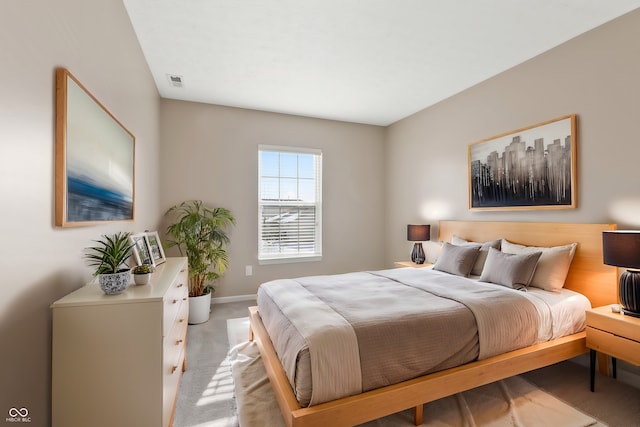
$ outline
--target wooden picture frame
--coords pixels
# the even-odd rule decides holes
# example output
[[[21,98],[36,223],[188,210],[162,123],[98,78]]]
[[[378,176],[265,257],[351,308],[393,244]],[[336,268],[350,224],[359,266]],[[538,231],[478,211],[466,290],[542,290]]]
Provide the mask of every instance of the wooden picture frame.
[[[165,262],[166,258],[161,242],[159,235],[157,231],[151,232],[145,232],[145,234],[149,247],[150,252],[154,262],[157,265]]]
[[[469,210],[524,210],[547,209],[567,209],[576,208],[577,191],[576,184],[576,115],[569,115],[482,140],[469,145],[468,158]]]
[[[136,265],[144,265],[146,264],[155,267],[156,265],[152,255],[148,240],[147,239],[146,233],[138,233],[130,236],[130,240],[133,245],[133,256],[136,262]]]
[[[56,131],[55,154],[55,226],[66,227],[88,225],[110,221],[132,221],[134,217],[134,188],[135,138],[67,69],[59,68],[56,72]]]

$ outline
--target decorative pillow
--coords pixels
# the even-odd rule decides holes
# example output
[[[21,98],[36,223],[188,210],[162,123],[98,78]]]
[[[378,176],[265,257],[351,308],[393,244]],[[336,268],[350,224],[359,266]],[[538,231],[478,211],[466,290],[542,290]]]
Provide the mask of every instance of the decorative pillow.
[[[459,246],[453,245],[444,241],[441,252],[439,257],[434,265],[433,269],[456,275],[467,277],[469,275],[477,257],[479,252],[479,246]]]
[[[433,264],[437,259],[441,249],[441,242],[433,240],[423,242],[423,247],[426,257],[425,263]]]
[[[522,289],[529,285],[542,252],[517,255],[502,252],[493,248],[490,248],[482,274],[479,281],[492,283],[516,289]]]
[[[471,245],[479,246],[479,251],[480,251],[473,267],[470,274],[478,276],[482,274],[483,269],[490,247],[500,250],[501,246],[501,239],[489,241],[483,243],[468,241],[453,234],[451,243],[458,246]]]
[[[523,254],[537,252],[542,252],[537,268],[531,281],[530,286],[537,287],[549,291],[558,290],[563,288],[577,245],[576,243],[552,247],[544,247],[526,246],[515,244],[503,239],[502,242],[502,251],[506,253],[517,254]]]

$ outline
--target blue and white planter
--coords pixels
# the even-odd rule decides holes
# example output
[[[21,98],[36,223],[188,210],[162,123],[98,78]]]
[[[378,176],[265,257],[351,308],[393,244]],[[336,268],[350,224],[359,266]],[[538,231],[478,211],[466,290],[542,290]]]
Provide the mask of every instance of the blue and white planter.
[[[130,269],[125,270],[117,273],[109,274],[102,274],[98,275],[98,282],[100,287],[106,295],[111,295],[118,294],[126,290],[129,285],[131,276]]]

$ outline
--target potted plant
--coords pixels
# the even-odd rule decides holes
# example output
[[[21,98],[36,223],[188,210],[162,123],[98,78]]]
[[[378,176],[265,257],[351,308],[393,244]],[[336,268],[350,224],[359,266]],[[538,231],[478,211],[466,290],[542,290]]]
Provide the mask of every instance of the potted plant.
[[[148,283],[150,279],[150,275],[156,270],[152,265],[146,264],[135,266],[132,270],[134,281],[137,285],[143,285]]]
[[[179,249],[180,255],[188,257],[189,277],[189,324],[205,323],[209,318],[211,299],[211,294],[214,290],[213,283],[223,275],[229,263],[226,247],[230,240],[226,230],[230,226],[235,224],[235,218],[229,210],[224,208],[212,208],[205,206],[201,200],[190,200],[171,207],[166,213],[173,219],[167,230],[168,240],[166,244],[167,248],[175,246]]]
[[[110,235],[103,235],[101,239],[95,241],[98,245],[87,248],[85,255],[89,265],[96,267],[94,275],[98,276],[98,282],[102,290],[108,295],[117,294],[123,291],[128,287],[130,280],[130,270],[126,262],[132,254],[132,245],[129,239],[130,233],[126,232],[120,232]]]

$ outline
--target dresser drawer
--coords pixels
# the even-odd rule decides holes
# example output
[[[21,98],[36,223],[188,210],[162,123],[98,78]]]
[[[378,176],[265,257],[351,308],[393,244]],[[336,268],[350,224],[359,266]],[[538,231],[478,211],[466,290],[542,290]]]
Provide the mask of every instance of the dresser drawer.
[[[177,364],[168,371],[165,371],[163,377],[163,427],[171,425],[172,420],[175,408],[175,404],[179,388],[180,380],[182,376],[182,365],[186,356],[184,352],[181,352],[178,357]]]
[[[185,346],[186,335],[188,322],[188,301],[182,301],[179,305],[174,322],[171,327],[170,331],[164,339],[164,355],[165,363],[169,366],[176,363],[179,353]]]
[[[633,341],[592,327],[586,327],[586,346],[592,349],[629,362],[636,365],[640,365],[640,342]]]
[[[188,305],[188,284],[186,278],[186,274],[180,274],[169,290],[167,292],[164,299],[163,328],[163,336],[167,336],[169,332],[176,320],[179,311],[183,304]]]
[[[172,417],[172,413],[178,390],[178,385],[182,375],[184,363],[188,322],[188,301],[185,301],[180,304],[175,321],[168,335],[164,338],[163,353],[163,400],[164,404],[163,417],[163,425],[167,426]]]
[[[615,335],[627,338],[634,341],[640,342],[640,319],[626,315],[617,313],[612,313],[608,307],[593,309],[586,312],[586,321],[587,325],[593,328],[614,333]]]

